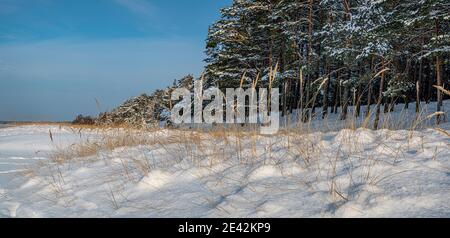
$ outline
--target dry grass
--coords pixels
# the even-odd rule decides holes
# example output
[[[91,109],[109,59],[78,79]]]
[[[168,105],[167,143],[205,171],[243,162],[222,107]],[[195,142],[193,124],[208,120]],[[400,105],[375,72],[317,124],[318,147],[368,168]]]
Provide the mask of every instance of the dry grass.
[[[434,86],[434,87],[443,93],[450,96],[450,91],[448,90],[447,90],[441,86]]]
[[[65,148],[57,148],[51,157],[52,171],[48,177],[48,182],[58,199],[64,199],[69,207],[71,203],[70,194],[67,190],[67,182],[65,176],[66,164],[104,161],[107,166],[113,164],[121,169],[114,169],[112,174],[107,175],[108,186],[105,191],[106,199],[114,210],[120,209],[126,199],[122,193],[122,187],[116,185],[125,182],[136,183],[156,169],[164,169],[187,165],[209,170],[214,174],[218,166],[228,165],[257,167],[263,165],[271,165],[277,167],[285,177],[293,176],[297,179],[298,175],[292,175],[291,169],[297,167],[309,176],[298,178],[298,182],[313,193],[320,189],[314,184],[327,183],[331,203],[338,207],[357,198],[366,186],[376,187],[382,182],[407,171],[394,170],[394,164],[403,158],[409,146],[410,137],[398,138],[405,141],[397,146],[385,142],[396,137],[395,131],[384,130],[381,138],[376,138],[376,143],[371,143],[369,151],[368,142],[358,133],[371,132],[351,127],[332,133],[315,132],[310,125],[281,130],[276,136],[262,136],[256,127],[244,127],[238,126],[226,127],[218,126],[209,130],[191,129],[165,129],[137,130],[126,128],[100,128],[72,127],[77,134],[80,128],[82,133],[95,132],[96,140],[85,140]],[[222,208],[209,198],[200,198],[220,210],[227,214],[226,208]],[[143,154],[128,154],[127,150],[137,147]],[[217,183],[231,183],[224,177],[217,176]],[[115,151],[122,151],[121,148],[127,148],[119,156],[115,156]],[[153,156],[165,159],[155,163]],[[435,129],[443,134],[448,133],[444,130]],[[233,182],[246,183],[245,179]],[[291,165],[287,168],[283,166],[286,162]]]
[[[449,136],[448,132],[428,124],[437,113],[429,114],[425,108],[412,120],[403,109],[394,119],[387,113],[380,122],[380,129],[390,129],[382,131],[383,138],[377,138],[377,142],[367,151],[367,141],[359,136],[360,128],[371,128],[374,106],[367,117],[355,118],[350,110],[346,121],[333,121],[326,118],[315,126],[312,118],[305,123],[300,120],[291,122],[295,127],[281,129],[278,134],[270,136],[260,136],[258,127],[237,125],[217,126],[208,129],[202,128],[186,129],[135,129],[124,126],[112,127],[87,126],[56,124],[62,127],[67,127],[80,136],[80,142],[67,147],[57,147],[50,157],[54,167],[50,182],[56,194],[64,195],[64,176],[61,167],[67,163],[85,161],[89,162],[114,159],[114,151],[123,148],[140,146],[153,153],[144,153],[140,156],[133,155],[118,159],[122,169],[114,175],[128,181],[137,182],[142,176],[146,176],[153,170],[163,167],[167,168],[184,162],[200,168],[212,169],[216,166],[226,163],[231,163],[239,166],[268,164],[277,166],[286,177],[290,173],[281,165],[285,162],[290,162],[313,176],[298,182],[302,184],[311,184],[311,180],[315,181],[326,180],[331,200],[338,205],[357,198],[361,185],[377,186],[380,182],[405,171],[383,170],[377,169],[383,165],[392,165],[403,158],[416,131],[429,126],[443,134]],[[386,141],[396,136],[395,130],[405,129],[410,131],[410,135],[403,139],[404,143],[397,145],[389,145]],[[110,186],[107,195],[113,209],[120,209],[120,192]],[[152,156],[165,157],[164,161],[155,163]],[[85,133],[93,134],[96,139],[82,139]],[[332,140],[322,132],[335,131]],[[318,112],[315,117],[321,117]],[[50,131],[49,137],[54,137]],[[422,137],[422,149],[424,144]],[[317,188],[307,187],[313,190]]]
[[[111,151],[117,148],[124,147],[128,147],[142,145],[153,145],[161,142],[151,134],[159,130],[139,130],[120,127],[111,128],[88,126],[71,126],[72,131],[80,135],[80,142],[67,147],[62,148],[57,146],[54,153],[50,157],[52,161],[60,164],[76,158],[85,158],[97,155],[101,151]],[[94,134],[94,139],[86,138],[88,139],[81,139],[83,134],[83,130],[87,131]],[[51,130],[49,132],[50,138],[53,138]]]

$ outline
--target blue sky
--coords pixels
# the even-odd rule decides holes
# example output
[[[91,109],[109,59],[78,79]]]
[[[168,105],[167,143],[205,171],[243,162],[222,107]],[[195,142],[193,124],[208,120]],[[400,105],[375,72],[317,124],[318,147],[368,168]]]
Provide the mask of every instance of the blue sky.
[[[219,17],[219,9],[230,4],[231,0],[55,0],[0,0],[0,120],[15,121],[51,121],[72,120],[78,113],[95,115],[102,111],[111,109],[127,99],[145,92],[150,93],[155,89],[170,85],[174,80],[190,73],[198,76],[203,69],[204,47],[208,26]],[[96,100],[100,101],[100,108],[97,107]]]

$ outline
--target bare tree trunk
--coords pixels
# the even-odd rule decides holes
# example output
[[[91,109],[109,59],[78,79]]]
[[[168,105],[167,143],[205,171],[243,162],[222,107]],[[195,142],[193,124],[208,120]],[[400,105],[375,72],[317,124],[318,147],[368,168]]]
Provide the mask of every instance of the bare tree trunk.
[[[352,66],[350,63],[349,73],[348,71],[347,77],[348,77],[346,82],[344,86],[344,91],[343,98],[344,100],[342,101],[343,105],[342,104],[341,120],[345,120],[347,118],[348,108],[349,91],[349,87],[352,71]],[[351,19],[351,14],[349,0],[343,0],[344,7],[345,11],[344,21],[350,21]],[[351,48],[352,42],[350,37],[346,37],[346,47]]]
[[[419,68],[419,74],[420,75],[416,76],[416,113],[418,114],[420,111],[420,107],[421,107],[420,103],[421,87],[421,83],[423,74],[422,69],[423,71],[423,61],[424,60],[420,59]]]
[[[348,109],[348,105],[349,91],[348,82],[344,85],[343,89],[344,89],[343,95],[342,108],[341,116],[341,120],[345,120],[347,119]]]
[[[326,80],[328,81],[324,83],[323,96],[322,115],[322,119],[323,119],[327,116],[328,112],[328,93],[330,85],[330,79],[331,75],[328,75],[329,71],[328,66],[327,67],[327,74],[328,76]]]
[[[361,112],[361,83],[358,83],[358,85],[355,97],[356,103],[356,111],[355,116],[358,117],[360,116]]]
[[[390,100],[388,110],[388,112],[393,112],[395,108],[395,105],[397,101],[397,97],[394,101],[394,97],[391,97]]]
[[[336,113],[338,105],[338,101],[339,83],[339,76],[337,72],[336,74],[336,78],[334,82],[333,93],[332,101],[334,104],[332,105],[330,113]]]
[[[308,17],[309,24],[308,27],[308,39],[307,58],[307,62],[308,66],[312,66],[312,44],[313,24],[313,4],[314,0],[309,0],[308,5],[309,10]],[[306,83],[306,96],[305,101],[306,99],[306,104],[305,106],[307,111],[303,118],[304,122],[305,122],[311,118],[311,112],[310,107],[314,107],[314,105],[309,105],[311,99],[310,96],[311,86],[312,88],[311,81],[311,74],[310,72],[307,76]]]
[[[304,114],[304,86],[303,73],[301,69],[300,71],[300,80],[299,84],[300,86],[299,96],[300,94],[299,100],[300,116],[300,120],[303,120]]]
[[[343,79],[339,78],[337,87],[337,102],[336,102],[337,104],[335,112],[335,114],[337,114],[339,110],[337,110],[341,107],[342,103],[342,80]]]
[[[443,87],[442,81],[441,74],[441,59],[438,54],[438,56],[436,56],[436,72],[437,86]],[[443,97],[442,93],[438,88],[437,93],[437,112],[441,112],[443,104]],[[439,33],[439,23],[437,19],[436,20],[436,34],[438,37]],[[438,114],[436,118],[437,120],[437,124],[440,124],[441,122],[441,115]]]
[[[344,88],[342,104],[341,120],[346,120],[347,118],[348,110],[349,92],[349,81],[351,73],[349,71],[348,76],[348,78],[345,83],[343,88]]]
[[[432,59],[429,63],[428,61],[427,82],[427,104],[429,104],[433,99],[432,91],[432,87],[434,80],[435,74],[434,76],[434,71],[432,70],[432,66],[433,64]]]
[[[373,87],[372,78],[371,78],[368,83],[369,84],[368,87],[367,102],[367,106],[365,116],[366,118],[370,116],[371,105],[372,95],[372,91]],[[375,63],[375,58],[376,57],[372,56],[371,61],[371,69],[370,67],[371,72],[375,74],[375,66],[374,61]]]
[[[288,89],[290,93],[289,94],[288,107],[289,105],[289,112],[291,115],[294,109],[294,99],[296,98],[295,93],[296,95],[296,88],[295,81],[290,78],[289,79],[289,87]]]
[[[367,101],[367,106],[365,114],[365,117],[369,117],[370,115],[371,105],[372,91],[373,85],[372,87],[372,82],[370,81],[368,86]]]
[[[379,128],[379,124],[381,109],[381,104],[383,100],[383,92],[385,76],[384,67],[385,69],[384,57],[382,60],[382,71],[381,76],[379,93],[378,98],[377,104],[376,115],[374,123],[374,130],[376,130]]]
[[[437,86],[443,87],[442,81],[441,74],[441,60],[439,56],[437,56],[436,59],[436,70]],[[441,112],[442,111],[443,101],[443,96],[441,91],[439,90],[437,90],[437,112]],[[437,115],[437,124],[440,124],[441,122],[441,115]]]
[[[390,99],[392,98],[389,97],[385,97],[384,102],[384,112],[385,114],[389,112],[390,112],[389,107],[390,103]]]
[[[288,86],[286,81],[285,80],[282,84],[283,90],[283,98],[282,96],[283,104],[282,115],[285,116],[287,115],[287,87]]]

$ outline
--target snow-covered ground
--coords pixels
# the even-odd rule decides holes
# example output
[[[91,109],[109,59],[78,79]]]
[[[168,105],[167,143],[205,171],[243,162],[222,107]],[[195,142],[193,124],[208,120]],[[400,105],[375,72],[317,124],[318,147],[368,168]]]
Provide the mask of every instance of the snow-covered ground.
[[[402,129],[373,131],[368,129],[300,132],[295,129],[272,136],[261,136],[249,133],[236,133],[229,130],[205,133],[191,131],[161,130],[153,132],[139,132],[79,130],[68,127],[35,125],[0,128],[0,217],[450,217],[450,127],[447,123],[440,126],[422,126],[415,130]],[[75,152],[85,152],[81,158]]]

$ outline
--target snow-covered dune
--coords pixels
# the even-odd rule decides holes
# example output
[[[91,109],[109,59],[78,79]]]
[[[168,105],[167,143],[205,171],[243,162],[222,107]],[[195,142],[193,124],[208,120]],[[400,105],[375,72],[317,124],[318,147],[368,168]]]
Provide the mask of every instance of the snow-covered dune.
[[[26,172],[32,170],[39,161],[46,161],[51,153],[53,151],[58,148],[64,148],[80,141],[80,134],[74,133],[77,131],[71,128],[48,125],[32,125],[24,126],[4,125],[4,127],[0,129],[0,189],[4,189],[13,178],[20,177],[22,176],[21,172]],[[90,134],[84,134],[82,138],[87,138],[85,137]]]
[[[7,217],[356,217],[450,217],[450,137],[443,131],[428,129],[412,132],[405,130],[392,131],[388,130],[373,131],[364,129],[297,135],[293,133],[268,137],[224,135],[175,131],[160,131],[146,134],[154,143],[98,151],[93,155],[57,164],[49,162],[50,152],[81,141],[86,141],[89,136],[81,136],[79,131],[65,127],[45,126],[19,126],[0,129],[0,216]],[[53,143],[48,132],[52,132]],[[25,169],[29,172],[19,172]]]
[[[331,114],[326,121],[318,117],[312,121],[299,126],[294,123],[296,117],[284,121],[291,124],[288,130],[283,130],[277,135],[263,136],[246,131],[235,131],[231,128],[206,132],[186,130],[168,130],[142,131],[115,129],[107,130],[51,125],[11,126],[0,128],[0,217],[450,217],[450,123],[434,125],[435,117],[428,117],[435,107],[433,103],[422,108],[421,119],[417,120],[414,108],[402,111],[403,105],[398,105],[395,111],[381,116],[381,130],[354,129],[365,123],[363,119],[340,121],[338,114]],[[445,101],[444,107],[448,116],[450,101]],[[354,111],[349,107],[349,116]],[[372,115],[367,125],[372,124]]]

